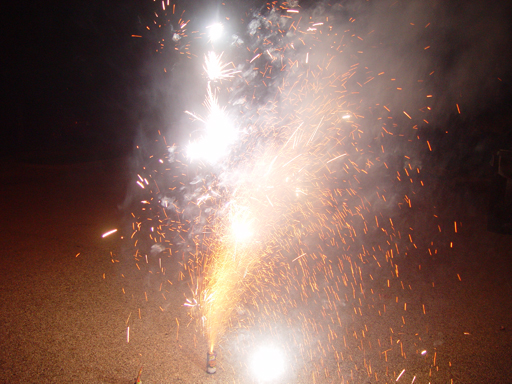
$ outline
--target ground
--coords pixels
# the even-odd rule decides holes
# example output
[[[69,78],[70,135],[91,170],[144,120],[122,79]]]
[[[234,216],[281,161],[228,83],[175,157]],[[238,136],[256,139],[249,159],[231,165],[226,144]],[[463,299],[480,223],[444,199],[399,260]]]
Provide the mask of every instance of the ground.
[[[244,364],[235,369],[228,363],[235,358],[226,348],[220,348],[218,372],[214,375],[206,375],[206,344],[204,339],[188,321],[182,287],[178,284],[167,290],[166,305],[162,306],[151,298],[141,304],[132,293],[145,288],[145,277],[121,263],[127,251],[123,246],[123,207],[129,182],[134,182],[129,158],[92,161],[51,161],[47,163],[30,159],[2,162],[0,272],[0,383],[133,383],[141,366],[143,383],[198,383],[257,382],[252,374],[241,374]],[[460,180],[451,190],[463,192],[450,194],[439,211],[447,229],[458,221],[457,232],[446,230],[439,253],[426,262],[420,275],[406,270],[404,280],[410,282],[411,287],[399,294],[413,308],[425,305],[425,315],[405,317],[409,329],[417,329],[428,336],[421,346],[417,341],[406,360],[373,361],[374,370],[381,372],[383,366],[388,366],[388,376],[368,377],[365,367],[351,380],[351,372],[344,373],[344,380],[358,383],[394,382],[401,371],[405,370],[398,383],[427,383],[429,370],[433,371],[431,383],[502,383],[511,381],[512,373],[512,239],[510,235],[493,233],[486,230],[486,180]],[[281,380],[287,382],[341,383],[341,379],[318,375],[314,378],[298,374]],[[369,333],[395,326],[390,318],[368,318]],[[392,306],[396,292],[388,291],[378,295],[382,303]],[[401,335],[399,325],[395,331],[399,340],[414,340],[414,335]],[[111,228],[120,228],[119,232],[106,238],[100,236]],[[424,347],[428,355],[422,359],[417,352]]]

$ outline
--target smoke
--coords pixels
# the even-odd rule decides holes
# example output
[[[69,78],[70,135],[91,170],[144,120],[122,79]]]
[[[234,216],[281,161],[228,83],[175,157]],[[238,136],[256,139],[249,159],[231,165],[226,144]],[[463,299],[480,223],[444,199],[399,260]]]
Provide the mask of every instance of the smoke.
[[[207,36],[200,31],[226,14],[225,29],[230,38],[215,47],[226,61],[232,60],[239,75],[217,95],[233,116],[243,138],[227,160],[198,171],[195,166],[190,166],[179,190],[159,194],[160,206],[170,201],[182,207],[191,201],[201,201],[211,195],[214,188],[229,189],[244,181],[252,168],[251,156],[255,159],[267,150],[272,143],[277,144],[299,126],[299,117],[303,117],[304,129],[314,130],[322,121],[337,121],[332,117],[323,120],[300,111],[279,92],[284,78],[291,84],[303,77],[306,62],[312,69],[317,65],[330,69],[324,73],[349,73],[350,87],[311,92],[300,104],[303,110],[316,97],[325,96],[325,92],[339,92],[347,109],[362,114],[355,126],[362,126],[366,133],[357,143],[359,147],[387,148],[383,160],[390,169],[422,169],[428,151],[425,140],[435,138],[433,147],[453,149],[453,142],[459,139],[468,146],[443,159],[437,158],[439,168],[459,161],[461,152],[466,156],[489,151],[489,146],[468,136],[439,136],[453,120],[473,122],[486,112],[502,105],[510,79],[510,5],[484,4],[480,2],[392,1],[322,1],[307,1],[290,4],[300,10],[302,24],[328,21],[339,34],[331,39],[320,36],[306,45],[301,36],[291,32],[296,26],[283,10],[249,2],[233,2],[221,7],[202,7],[196,12],[187,8],[187,17],[173,15],[161,29],[152,30],[150,35],[159,51],[149,56],[142,73],[146,83],[139,98],[145,100],[139,110],[142,131],[139,142],[143,157],[166,152],[155,144],[156,130],[183,148],[202,130],[184,111],[189,110],[200,115],[204,108],[206,75],[202,75],[202,58],[207,51]],[[366,199],[376,206],[397,207],[400,192],[385,203],[367,195]],[[391,187],[385,177],[392,172],[376,166],[371,177],[380,178],[381,187]],[[350,154],[352,160],[362,164],[369,151],[365,150]],[[174,148],[163,157],[168,165],[180,159]],[[197,212],[189,207],[185,215],[190,222]],[[278,111],[279,120],[263,122]],[[202,181],[197,185],[189,183],[194,177]],[[205,176],[209,172],[216,174],[218,179]],[[138,189],[133,198],[138,199],[141,193]],[[261,132],[262,127],[275,133]],[[383,129],[393,137],[383,135]],[[179,34],[179,39],[168,38]]]
[[[421,1],[381,1],[367,2],[356,8],[361,2],[338,3],[349,17],[364,20],[358,26],[360,36],[367,42],[361,44],[361,50],[367,56],[365,62],[375,67],[382,67],[387,77],[395,79],[396,88],[401,88],[401,93],[392,88],[380,88],[377,92],[380,99],[387,99],[391,105],[414,111],[427,105],[432,108],[431,119],[435,125],[443,124],[452,116],[459,113],[457,105],[464,118],[471,119],[501,103],[503,97],[510,97],[510,88],[508,94],[503,92],[503,82],[510,84],[511,76],[510,64],[512,48],[510,16],[512,6],[508,3],[486,3],[478,1],[452,2]],[[422,89],[430,95],[428,102],[423,98]]]
[[[302,23],[328,16],[330,21],[346,28],[340,60],[344,54],[351,63],[359,62],[365,67],[358,70],[376,78],[361,88],[366,104],[384,104],[397,115],[406,110],[409,114],[424,108],[431,108],[427,119],[432,126],[442,126],[455,117],[470,120],[503,104],[503,99],[510,96],[511,73],[509,63],[512,49],[510,19],[512,6],[507,3],[486,3],[473,0],[464,2],[419,0],[413,1],[353,1],[324,2],[303,1],[295,3],[303,16]],[[153,36],[154,41],[165,40],[166,48],[148,57],[145,71],[148,77],[146,119],[160,114],[162,120],[156,124],[178,140],[186,141],[191,129],[190,120],[183,114],[183,110],[198,110],[205,96],[197,74],[202,72],[198,61],[175,54],[173,45],[166,32],[174,34],[180,25],[176,16],[167,27],[157,31],[161,35]],[[243,70],[242,81],[252,82],[256,74],[253,67],[243,63],[253,58],[248,55],[265,41],[274,43],[288,36],[278,36],[269,26],[278,22],[284,30],[289,28],[289,19],[283,18],[274,10],[267,11],[262,3],[247,1],[229,3],[220,7],[202,5],[195,11],[186,7],[187,35],[182,37],[176,46],[178,50],[193,49],[190,31],[197,31],[225,15],[229,15],[225,30],[232,36],[231,45],[216,47],[226,49],[225,60],[232,60],[238,70]],[[234,85],[229,99],[232,105],[243,105],[245,88]],[[195,40],[195,56],[202,58],[206,36]],[[255,96],[265,101],[272,92],[259,87]],[[276,55],[271,44],[266,55]],[[296,45],[297,53],[301,53],[300,46]]]

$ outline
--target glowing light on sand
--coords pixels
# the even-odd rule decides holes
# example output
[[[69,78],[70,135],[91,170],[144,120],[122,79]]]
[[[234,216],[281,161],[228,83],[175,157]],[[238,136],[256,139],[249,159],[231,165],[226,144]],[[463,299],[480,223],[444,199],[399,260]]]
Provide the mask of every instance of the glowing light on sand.
[[[285,360],[282,351],[275,347],[271,346],[262,346],[252,356],[250,367],[253,374],[260,382],[266,382],[275,380],[283,374],[285,370]]]

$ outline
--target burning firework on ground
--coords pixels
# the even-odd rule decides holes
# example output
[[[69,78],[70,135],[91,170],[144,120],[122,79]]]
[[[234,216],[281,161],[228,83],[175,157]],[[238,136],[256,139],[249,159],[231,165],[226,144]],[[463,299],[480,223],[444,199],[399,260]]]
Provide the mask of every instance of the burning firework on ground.
[[[231,353],[251,359],[261,381],[303,376],[308,381],[357,382],[365,378],[381,381],[416,380],[416,375],[396,367],[405,366],[411,354],[427,363],[419,374],[425,383],[437,368],[435,359],[422,348],[423,329],[411,329],[406,318],[425,315],[425,307],[405,303],[411,287],[401,279],[399,267],[408,255],[419,247],[434,253],[435,244],[416,244],[415,229],[408,220],[423,184],[416,156],[431,145],[420,138],[418,129],[427,123],[427,91],[417,87],[409,91],[422,93],[426,103],[421,110],[396,110],[396,101],[378,99],[383,89],[398,88],[374,60],[366,60],[365,48],[371,49],[378,38],[342,4],[320,4],[311,9],[301,8],[298,2],[274,2],[242,15],[243,30],[231,31],[232,19],[203,24],[203,32],[188,33],[186,29],[194,26],[172,3],[163,2],[157,14],[160,26],[167,26],[180,14],[170,42],[162,39],[161,48],[184,53],[188,61],[202,60],[204,99],[203,107],[184,111],[192,128],[189,143],[169,146],[164,132],[160,138],[166,152],[151,154],[137,181],[144,198],[133,216],[137,266],[159,262],[152,271],[153,279],[187,281],[189,288],[185,304],[200,330],[206,335],[210,352],[225,344]],[[370,321],[384,317],[400,319],[392,327]],[[192,53],[195,39],[203,41],[206,53]],[[429,225],[428,213],[416,213],[416,221]],[[404,292],[401,297],[393,295],[397,286]],[[252,368],[240,359],[239,369]],[[177,262],[181,269],[177,272],[169,271]]]

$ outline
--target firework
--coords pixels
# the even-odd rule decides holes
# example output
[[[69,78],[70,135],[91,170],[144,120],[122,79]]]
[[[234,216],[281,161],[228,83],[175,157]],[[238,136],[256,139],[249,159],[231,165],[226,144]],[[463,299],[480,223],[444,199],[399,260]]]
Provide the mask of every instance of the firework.
[[[246,33],[233,47],[240,50],[240,41],[245,41],[244,59],[235,64],[222,61],[225,54],[210,50],[204,56],[205,94],[204,113],[186,111],[197,128],[184,156],[173,146],[140,177],[137,184],[153,196],[143,201],[133,227],[138,248],[158,245],[153,257],[181,249],[179,280],[189,279],[190,294],[184,303],[208,338],[210,354],[230,330],[246,328],[275,335],[289,329],[282,342],[288,350],[299,350],[301,357],[293,362],[310,376],[335,375],[353,379],[354,373],[341,368],[342,361],[363,354],[366,376],[376,375],[365,356],[372,351],[387,362],[388,356],[405,356],[401,340],[379,336],[382,329],[369,329],[364,319],[390,311],[391,303],[382,307],[381,292],[392,284],[401,284],[396,257],[416,248],[411,227],[401,223],[403,212],[412,206],[411,197],[422,189],[420,170],[410,155],[422,142],[418,139],[416,122],[424,120],[421,110],[416,113],[401,111],[399,119],[383,102],[372,103],[371,91],[393,80],[381,80],[376,87],[379,68],[368,68],[359,62],[364,58],[358,49],[361,39],[349,28],[353,22],[339,7],[319,8],[304,14],[299,6],[269,4],[247,22]],[[216,25],[208,27],[211,41],[221,39]],[[338,368],[336,372],[329,372],[325,361]],[[397,124],[404,115],[408,124]],[[160,257],[158,271],[164,275]]]
[[[206,368],[207,373],[212,374],[216,373],[216,352],[212,351],[208,351],[210,352],[207,352],[207,370]]]

